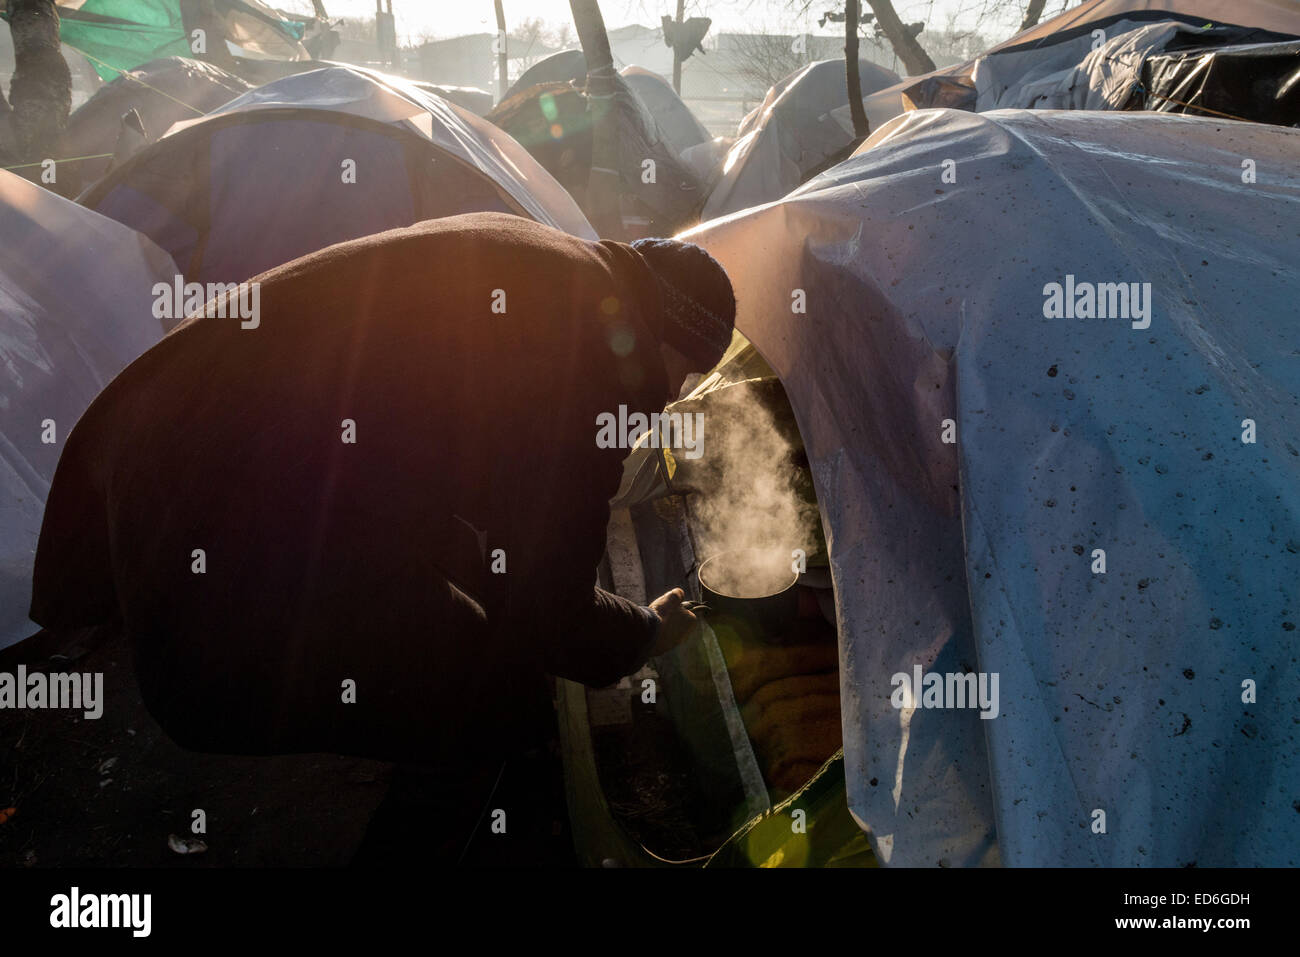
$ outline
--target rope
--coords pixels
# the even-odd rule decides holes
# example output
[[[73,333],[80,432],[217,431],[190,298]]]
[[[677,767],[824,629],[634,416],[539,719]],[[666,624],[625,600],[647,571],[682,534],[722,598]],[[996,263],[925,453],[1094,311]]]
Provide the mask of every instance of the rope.
[[[133,82],[191,111],[199,116],[206,116],[205,112],[156,87],[133,75],[128,78]],[[74,48],[89,60],[117,73],[121,76],[127,76],[129,72],[109,64],[79,48]],[[55,159],[56,164],[111,157],[116,154],[110,153],[102,153],[83,156]],[[42,160],[35,162],[0,167],[4,170],[9,171],[37,166],[41,166],[46,161]]]
[[[112,153],[102,153],[83,156],[57,159],[52,160],[57,164],[68,163],[85,160],[101,158],[108,158],[116,155]],[[14,170],[31,167],[42,166],[46,160],[42,160],[36,162],[26,163],[0,167],[0,169],[7,170]]]
[[[697,863],[707,860],[714,855],[710,854],[682,860],[671,860],[660,856],[651,851],[638,841],[638,844],[643,852],[656,860],[666,864],[681,865]]]
[[[1150,96],[1169,102],[1187,109],[1199,111],[1243,122],[1253,122],[1245,118],[1213,109],[1184,102],[1177,99],[1152,92],[1139,85],[1138,89]]]
[[[205,116],[205,112],[147,83],[135,76],[130,76],[132,81],[190,110],[199,116]],[[81,49],[77,48],[80,53],[88,59],[124,77],[128,71],[123,70],[105,62]]]

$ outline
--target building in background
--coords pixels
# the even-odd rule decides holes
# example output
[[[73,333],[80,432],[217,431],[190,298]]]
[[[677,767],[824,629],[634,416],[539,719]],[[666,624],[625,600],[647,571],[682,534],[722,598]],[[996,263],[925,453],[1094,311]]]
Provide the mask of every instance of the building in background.
[[[497,54],[493,48],[494,34],[485,32],[444,39],[430,40],[414,48],[405,60],[408,73],[416,78],[438,84],[472,87],[495,90],[497,85]],[[558,50],[539,40],[521,41],[513,38],[507,45],[509,77],[512,82],[532,63]]]

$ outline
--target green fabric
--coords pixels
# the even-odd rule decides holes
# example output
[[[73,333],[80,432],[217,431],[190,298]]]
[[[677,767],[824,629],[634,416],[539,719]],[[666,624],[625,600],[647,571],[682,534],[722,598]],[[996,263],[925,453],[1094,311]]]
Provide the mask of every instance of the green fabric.
[[[192,55],[185,31],[178,0],[85,0],[78,9],[60,7],[60,34],[63,42],[85,54],[101,77],[109,82],[120,74],[159,57]]]
[[[843,752],[840,748],[804,788],[769,812],[752,820],[731,837],[706,863],[704,867],[878,867],[866,836],[848,810],[843,765]],[[803,811],[802,831],[796,829],[796,811]]]

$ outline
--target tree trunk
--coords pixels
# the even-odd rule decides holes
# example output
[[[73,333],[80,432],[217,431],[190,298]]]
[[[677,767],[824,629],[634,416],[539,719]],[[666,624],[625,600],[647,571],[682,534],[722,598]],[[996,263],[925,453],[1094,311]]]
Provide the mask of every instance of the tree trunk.
[[[10,88],[10,124],[14,136],[13,153],[20,161],[32,162],[51,157],[69,114],[71,105],[71,74],[60,50],[59,20],[53,0],[9,0],[10,28],[15,54],[15,68]]]
[[[908,75],[914,76],[931,72],[936,69],[934,62],[924,50],[915,37],[910,34],[896,12],[890,0],[866,0],[874,12],[878,24],[903,64]]]
[[[616,118],[613,111],[614,97],[616,92],[615,73],[608,37],[597,0],[569,0],[575,25],[587,64],[587,88],[588,106],[592,119],[592,160],[588,183],[586,209],[597,232],[602,238],[621,240],[625,232],[622,219],[620,189],[620,154]]]
[[[845,22],[845,53],[847,90],[855,137],[861,139],[869,136],[869,126],[862,100],[861,78],[859,67],[859,40],[858,35],[859,13],[859,0],[847,0]]]
[[[1046,0],[1029,0],[1024,17],[1020,26],[1019,33],[1027,30],[1034,26],[1039,22],[1045,6]]]
[[[499,45],[498,56],[498,102],[504,98],[509,85],[508,76],[508,56],[506,30],[506,24],[502,0],[494,0]]]

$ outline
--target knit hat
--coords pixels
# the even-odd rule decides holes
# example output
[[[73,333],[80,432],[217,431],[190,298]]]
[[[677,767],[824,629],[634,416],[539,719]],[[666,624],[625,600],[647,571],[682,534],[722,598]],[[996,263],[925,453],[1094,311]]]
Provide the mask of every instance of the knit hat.
[[[662,341],[698,364],[701,371],[712,368],[730,345],[735,316],[735,300],[730,281],[721,265],[703,249],[691,243],[656,238],[637,240],[630,245],[641,255],[655,277],[661,296],[663,311]]]

